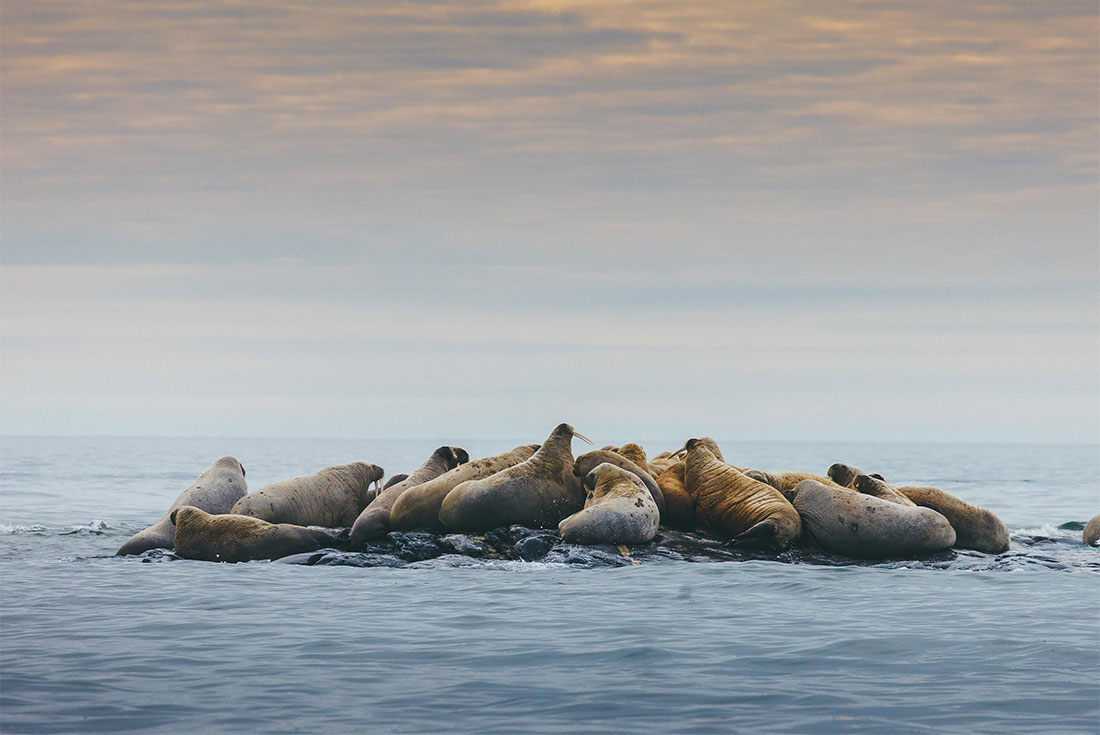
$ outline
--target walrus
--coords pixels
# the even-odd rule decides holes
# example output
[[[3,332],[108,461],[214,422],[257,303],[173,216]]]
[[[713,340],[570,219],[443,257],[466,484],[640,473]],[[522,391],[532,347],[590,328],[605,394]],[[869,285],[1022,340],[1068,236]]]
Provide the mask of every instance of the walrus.
[[[873,496],[891,502],[906,506],[913,506],[917,504],[903,494],[899,492],[897,488],[876,477],[862,474],[857,476],[853,482],[853,487],[857,492]]]
[[[703,441],[692,439],[686,443],[685,470],[685,487],[694,499],[696,517],[715,530],[731,537],[734,543],[761,543],[774,545],[783,550],[801,535],[801,522],[798,514],[787,499],[773,487],[746,476],[736,468],[718,459]]]
[[[601,463],[585,476],[583,485],[587,493],[583,509],[563,519],[557,527],[565,543],[587,544],[622,544],[629,545],[647,543],[655,538],[659,525],[659,511],[649,490],[635,472],[607,463]]]
[[[195,506],[213,513],[224,513],[229,511],[236,501],[247,493],[244,468],[234,457],[226,456],[216,461],[173,501],[172,505],[159,521],[134,535],[119,548],[115,555],[135,555],[154,548],[173,549],[175,529],[169,517],[172,511],[185,505]]]
[[[644,484],[650,493],[661,514],[665,514],[665,503],[662,492],[653,477],[644,469],[645,465],[639,465],[619,453],[606,450],[595,450],[576,458],[573,469],[573,473],[580,481],[599,464],[609,463],[635,474]]]
[[[1097,546],[1100,542],[1100,515],[1096,515],[1086,523],[1082,536],[1082,539],[1085,544],[1092,546]]]
[[[642,469],[648,471],[648,464],[646,455],[644,450],[638,443],[627,443],[618,448],[613,451],[629,460]]]
[[[380,538],[390,531],[390,514],[394,502],[407,490],[437,477],[469,461],[468,453],[462,447],[442,446],[437,448],[427,460],[404,480],[395,484],[384,490],[366,506],[354,521],[350,536],[350,541],[353,548],[358,548],[366,541]]]
[[[482,479],[530,458],[539,449],[538,445],[517,446],[509,452],[464,463],[433,479],[409,488],[396,499],[390,511],[389,528],[398,531],[418,529],[444,530],[439,518],[440,507],[447,494],[460,483],[474,479]]]
[[[272,523],[285,523],[302,526],[319,526],[331,528],[343,528],[352,524],[371,498],[371,484],[380,482],[385,470],[374,464],[360,461],[344,465],[329,467],[308,475],[271,483],[239,499],[228,513],[254,517]]]
[[[919,506],[929,507],[945,516],[956,532],[955,548],[970,549],[998,555],[1008,550],[1010,543],[1009,533],[1001,520],[990,510],[969,504],[944,491],[930,487],[903,486],[895,488],[897,492]]]
[[[652,477],[657,478],[665,471],[676,464],[680,463],[682,458],[682,450],[675,453],[664,451],[655,456],[647,462],[647,467],[649,472]]]
[[[482,479],[466,481],[456,486],[445,498],[440,508],[439,519],[449,529],[460,532],[481,531],[514,524],[535,528],[555,528],[560,521],[583,507],[585,494],[580,481],[572,473],[574,461],[570,442],[574,436],[592,443],[564,422],[557,426],[536,452],[527,460]]]
[[[866,473],[858,467],[841,463],[835,463],[828,468],[827,472],[828,478],[841,487],[854,488],[854,482],[857,476],[866,475],[880,480],[884,480],[883,475],[876,473]]]
[[[242,562],[254,560],[268,560],[316,550],[329,544],[334,538],[333,532],[318,528],[311,528],[285,523],[273,524],[255,517],[236,514],[211,514],[192,506],[184,506],[171,512],[170,521],[175,527],[175,554],[188,559],[221,562]]]
[[[755,469],[745,469],[744,474],[749,477],[769,485],[776,489],[789,499],[791,492],[798,483],[806,479],[813,479],[824,484],[842,487],[831,479],[806,472],[793,471],[771,472]]]
[[[686,488],[684,479],[685,469],[684,463],[680,461],[666,469],[656,480],[661,489],[665,504],[665,512],[661,518],[662,524],[679,530],[692,531],[696,529],[695,501]]]
[[[793,505],[801,517],[804,529],[825,551],[854,557],[871,558],[900,558],[929,554],[950,548],[956,541],[955,531],[944,516],[929,508],[902,505],[872,496],[822,484],[813,480],[803,480],[794,490]]]
[[[384,485],[383,484],[383,489],[387,489],[393,485],[404,480],[408,478],[409,475],[404,473],[395,475],[388,479]]]

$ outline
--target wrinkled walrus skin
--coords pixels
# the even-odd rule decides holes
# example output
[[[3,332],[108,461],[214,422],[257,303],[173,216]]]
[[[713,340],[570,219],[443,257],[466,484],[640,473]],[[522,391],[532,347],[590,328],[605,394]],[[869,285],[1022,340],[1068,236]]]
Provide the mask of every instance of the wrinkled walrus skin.
[[[610,463],[634,474],[642,481],[649,491],[662,516],[665,512],[665,504],[662,492],[655,480],[644,467],[638,465],[620,453],[606,450],[596,450],[577,457],[574,464],[573,473],[579,480],[583,480],[597,465],[604,463]]]
[[[528,459],[537,451],[539,445],[524,445],[516,447],[508,452],[467,462],[433,479],[409,488],[396,499],[390,513],[389,528],[396,531],[419,529],[444,530],[439,518],[439,511],[443,501],[453,488],[464,481],[484,478]]]
[[[969,504],[944,491],[929,487],[903,486],[895,490],[915,504],[933,509],[945,516],[956,532],[955,548],[970,549],[992,554],[998,554],[1008,551],[1010,543],[1009,533],[1001,520],[990,510]]]
[[[131,537],[115,553],[120,556],[140,554],[152,548],[165,548],[170,549],[174,548],[175,529],[170,519],[171,512],[186,505],[194,506],[212,513],[227,513],[237,500],[247,493],[244,468],[234,457],[226,456],[218,460],[199,476],[194,483],[179,495],[159,521]]]
[[[335,532],[289,524],[273,524],[254,517],[234,514],[210,514],[191,506],[184,506],[170,513],[171,522],[176,526],[176,554],[187,559],[220,562],[242,562],[256,560],[269,560],[316,550],[329,544],[335,537]]]
[[[587,494],[584,508],[562,520],[558,526],[563,542],[581,544],[613,544],[634,545],[647,543],[655,538],[659,525],[659,512],[650,492],[636,473],[608,463],[602,463],[587,474],[583,482]]]
[[[575,433],[571,426],[563,423],[557,426],[535,454],[527,460],[483,479],[466,481],[455,487],[444,499],[439,514],[440,521],[449,529],[461,532],[477,532],[514,524],[535,528],[556,528],[560,521],[583,507],[586,495],[579,479],[573,475],[574,461],[570,443]]]
[[[235,503],[228,513],[251,516],[272,523],[340,528],[349,526],[367,504],[371,496],[371,484],[379,482],[385,471],[376,465],[362,461],[325,468],[312,474],[271,483],[243,497]]]
[[[721,461],[700,441],[693,439],[687,442],[688,453],[685,457],[685,487],[695,501],[696,517],[718,532],[731,537],[736,542],[756,542],[772,544],[783,549],[799,538],[802,529],[799,515],[785,497],[772,487],[748,477],[734,467]]]
[[[390,531],[390,514],[393,505],[402,494],[409,489],[431,480],[469,461],[468,453],[462,447],[442,446],[436,449],[427,461],[405,479],[385,489],[365,507],[353,522],[350,539],[353,548],[360,548],[366,541],[380,538]]]
[[[803,528],[825,551],[860,558],[909,558],[949,549],[955,542],[955,531],[944,516],[929,508],[902,505],[872,496],[824,485],[813,480],[805,480],[795,487],[793,504],[802,518]]]

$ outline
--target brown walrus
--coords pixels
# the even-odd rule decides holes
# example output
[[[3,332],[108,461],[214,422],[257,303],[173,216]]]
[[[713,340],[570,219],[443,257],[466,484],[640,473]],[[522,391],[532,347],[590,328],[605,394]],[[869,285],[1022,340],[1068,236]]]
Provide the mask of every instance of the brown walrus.
[[[895,488],[897,492],[915,504],[933,509],[945,516],[956,532],[955,548],[970,549],[995,554],[1003,553],[1009,549],[1010,541],[1008,532],[1002,521],[990,510],[969,504],[944,491],[929,487],[904,486]]]
[[[863,558],[902,558],[933,553],[950,548],[955,541],[955,531],[945,517],[932,509],[887,501],[874,496],[822,484],[813,480],[805,480],[795,487],[793,504],[801,517],[804,529],[825,551]]]
[[[322,529],[282,523],[274,524],[254,517],[235,514],[211,514],[192,506],[183,506],[170,513],[170,520],[176,530],[175,554],[188,559],[221,562],[239,562],[276,559],[293,554],[312,551],[328,545],[334,538],[334,533]]]
[[[420,529],[442,530],[444,526],[439,519],[440,506],[447,495],[457,485],[468,480],[485,478],[530,458],[539,449],[538,445],[517,446],[509,452],[464,463],[433,479],[409,488],[396,499],[390,512],[389,527],[397,531]]]
[[[662,524],[679,530],[694,531],[697,524],[695,514],[695,501],[686,488],[684,478],[685,464],[681,461],[675,463],[663,472],[657,479],[658,485],[661,489],[665,502],[666,513],[662,515]]]
[[[842,487],[829,478],[819,476],[812,473],[795,471],[771,472],[755,469],[746,469],[743,473],[747,476],[771,486],[789,498],[791,492],[798,483],[806,479],[812,479],[827,485]]]
[[[720,460],[700,440],[692,439],[685,445],[688,451],[685,457],[685,487],[695,501],[696,517],[714,529],[733,538],[734,542],[762,542],[785,548],[801,534],[801,523],[798,513],[782,494],[770,486],[746,476],[736,468]]]
[[[1082,537],[1083,543],[1092,546],[1097,546],[1100,541],[1100,515],[1097,515],[1088,521],[1083,530]]]
[[[649,542],[656,536],[659,524],[659,512],[651,494],[636,473],[608,463],[601,463],[585,476],[583,484],[587,494],[583,509],[560,521],[558,528],[564,542],[582,544],[640,544]]]
[[[634,474],[642,481],[650,493],[662,516],[665,511],[665,504],[662,492],[653,477],[645,469],[619,453],[606,450],[595,450],[576,458],[573,469],[573,473],[581,482],[598,464],[609,463]]]
[[[873,473],[867,473],[855,466],[842,463],[835,463],[828,468],[827,474],[829,478],[836,484],[840,486],[854,489],[854,483],[857,476],[866,475],[881,480],[885,480],[881,474]]]
[[[140,554],[152,548],[174,548],[175,528],[170,519],[171,512],[186,505],[198,507],[213,513],[224,513],[229,511],[237,500],[247,493],[244,468],[234,457],[226,456],[216,461],[173,501],[172,505],[159,521],[134,535],[119,548],[116,554],[122,556]]]
[[[644,449],[639,445],[635,443],[628,443],[623,445],[614,451],[648,472],[648,463]]]
[[[555,528],[560,521],[583,507],[585,494],[580,481],[573,474],[572,437],[576,436],[588,441],[568,424],[563,423],[557,426],[539,449],[528,459],[485,478],[461,483],[448,494],[441,505],[439,517],[447,528],[460,532],[481,531],[516,524],[532,527]]]
[[[441,446],[436,449],[427,461],[405,479],[385,489],[365,507],[352,524],[350,541],[353,548],[357,548],[367,541],[380,538],[390,531],[389,521],[391,509],[396,500],[408,489],[433,479],[469,461],[468,453],[459,447]]]
[[[376,465],[362,461],[325,468],[312,474],[271,483],[239,499],[228,512],[232,514],[251,516],[272,523],[285,523],[302,526],[316,526],[340,528],[349,526],[370,501],[372,484],[377,484],[384,475],[384,470]]]
[[[899,492],[897,488],[876,477],[863,474],[856,476],[852,486],[857,492],[877,497],[886,501],[908,506],[917,505],[913,501]]]

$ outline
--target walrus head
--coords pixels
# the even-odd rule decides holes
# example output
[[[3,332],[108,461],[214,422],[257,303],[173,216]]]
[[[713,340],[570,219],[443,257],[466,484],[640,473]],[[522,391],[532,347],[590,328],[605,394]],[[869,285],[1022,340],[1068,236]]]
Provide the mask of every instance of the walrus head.
[[[194,513],[205,513],[200,509],[193,506],[182,506],[175,509],[170,513],[169,520],[173,526],[177,526],[177,516],[183,511],[189,514]]]
[[[445,446],[441,446],[434,451],[433,456],[444,464],[448,471],[469,461],[469,455],[465,450],[459,447]]]
[[[557,425],[551,434],[551,437],[566,437],[570,438],[577,437],[590,445],[594,445],[592,441],[578,432],[576,432],[572,426],[566,423]]]

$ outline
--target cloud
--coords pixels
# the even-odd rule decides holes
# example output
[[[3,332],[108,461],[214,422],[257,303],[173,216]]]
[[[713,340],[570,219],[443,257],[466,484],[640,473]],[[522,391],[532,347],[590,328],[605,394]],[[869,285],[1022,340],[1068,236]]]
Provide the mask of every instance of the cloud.
[[[59,5],[17,0],[3,6],[2,191],[5,421],[22,431],[62,426],[67,400],[114,426],[144,425],[137,407],[112,420],[110,406],[124,400],[160,407],[167,423],[206,432],[186,417],[188,400],[231,401],[250,428],[303,420],[311,400],[346,433],[372,408],[416,432],[436,405],[453,421],[486,406],[504,428],[516,408],[553,425],[567,408],[598,423],[619,410],[661,432],[646,394],[678,398],[658,415],[686,417],[765,415],[780,436],[787,411],[810,407],[804,435],[882,436],[896,413],[919,417],[913,436],[986,429],[1019,438],[1038,420],[1043,437],[1092,436],[1095,429],[1098,51],[1095,4],[842,2],[567,2],[299,3],[75,1]]]

